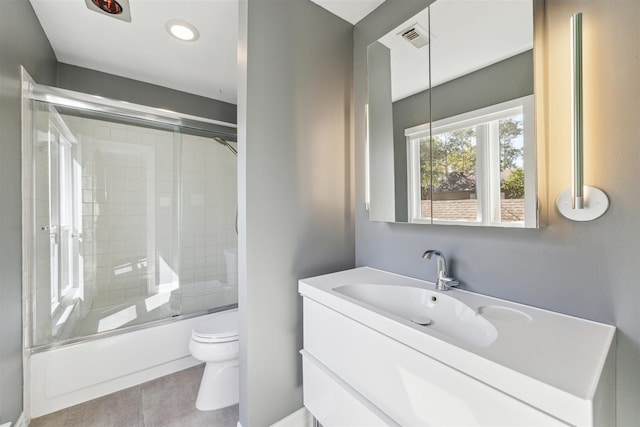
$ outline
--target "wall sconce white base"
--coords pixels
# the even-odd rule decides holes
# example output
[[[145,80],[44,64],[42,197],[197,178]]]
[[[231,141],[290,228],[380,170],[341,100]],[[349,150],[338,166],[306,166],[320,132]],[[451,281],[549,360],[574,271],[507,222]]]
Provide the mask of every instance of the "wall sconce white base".
[[[588,186],[584,186],[584,206],[581,210],[572,208],[572,190],[568,189],[562,192],[557,198],[556,203],[559,213],[568,219],[575,221],[589,221],[597,219],[607,211],[609,204],[608,196],[601,190],[595,187]]]

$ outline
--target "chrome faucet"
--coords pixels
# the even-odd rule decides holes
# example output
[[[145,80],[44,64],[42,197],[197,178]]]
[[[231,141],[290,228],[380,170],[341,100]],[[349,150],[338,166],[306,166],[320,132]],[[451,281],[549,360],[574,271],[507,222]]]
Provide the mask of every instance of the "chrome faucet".
[[[437,257],[437,270],[436,291],[446,291],[451,287],[458,286],[459,282],[457,279],[447,276],[447,272],[445,256],[439,251],[435,250],[428,250],[422,255],[423,259],[431,259],[432,255]]]

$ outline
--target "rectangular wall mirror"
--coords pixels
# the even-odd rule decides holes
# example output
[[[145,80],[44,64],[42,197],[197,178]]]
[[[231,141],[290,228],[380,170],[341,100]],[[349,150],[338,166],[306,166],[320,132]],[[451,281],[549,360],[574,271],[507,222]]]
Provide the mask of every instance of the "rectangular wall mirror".
[[[368,90],[367,123],[369,207],[371,220],[406,223],[534,228],[539,226],[538,202],[541,171],[536,140],[534,80],[534,0],[436,0],[418,14],[401,23],[368,47]]]

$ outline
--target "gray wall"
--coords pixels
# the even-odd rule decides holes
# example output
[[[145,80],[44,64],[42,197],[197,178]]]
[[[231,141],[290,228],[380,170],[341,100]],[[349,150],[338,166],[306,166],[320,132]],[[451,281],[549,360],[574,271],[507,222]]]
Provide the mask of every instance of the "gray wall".
[[[393,103],[393,125],[395,188],[395,214],[396,222],[408,222],[407,167],[407,151],[405,129],[415,126],[453,116],[529,95],[533,94],[533,52],[530,50],[432,88],[433,98],[429,103],[429,89]],[[430,105],[433,109],[433,115],[430,119]]]
[[[237,109],[236,105],[140,81],[134,80],[80,67],[62,63],[58,63],[57,70],[57,82],[56,86],[67,89],[106,97],[154,107],[161,108],[230,123],[237,123]]]
[[[549,226],[538,230],[493,229],[447,226],[427,226],[369,222],[364,207],[364,123],[359,117],[366,101],[366,46],[389,30],[387,21],[398,22],[415,13],[421,2],[402,0],[388,0],[377,11],[356,26],[354,54],[354,87],[356,159],[356,263],[433,281],[436,264],[422,260],[420,256],[426,248],[441,249],[452,261],[453,275],[461,279],[465,289],[618,326],[617,345],[617,420],[619,426],[637,426],[640,415],[640,228],[638,221],[640,198],[634,197],[639,179],[640,144],[638,140],[640,124],[640,61],[640,30],[636,21],[640,13],[640,2],[621,0],[547,0],[544,25],[543,55],[546,80],[543,85],[545,101],[547,132],[541,139],[547,146],[549,199],[543,200],[549,212]],[[569,16],[578,11],[583,12],[585,57],[584,70],[586,182],[608,191],[611,205],[605,216],[593,222],[575,223],[559,217],[553,206],[556,195],[570,185],[569,68]]]
[[[240,368],[240,421],[243,427],[266,427],[302,406],[302,384],[300,350],[302,346],[302,303],[297,291],[297,279],[352,267],[354,263],[353,201],[350,139],[353,27],[308,0],[244,0],[240,2],[239,148],[239,250]]]
[[[16,421],[23,409],[22,344],[21,221],[21,88],[20,64],[36,79],[46,84],[55,84],[56,60],[53,52],[28,1],[22,0],[2,0],[3,11],[0,15],[0,195],[0,321],[0,424]]]

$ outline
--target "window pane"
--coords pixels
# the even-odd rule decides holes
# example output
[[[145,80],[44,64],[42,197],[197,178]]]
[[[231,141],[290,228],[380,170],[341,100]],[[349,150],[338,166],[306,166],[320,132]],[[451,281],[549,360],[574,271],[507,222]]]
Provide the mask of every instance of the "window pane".
[[[476,127],[474,126],[437,134],[433,136],[431,151],[432,160],[431,179],[433,187],[432,202],[433,216],[434,220],[454,220],[475,221],[479,220],[476,192],[476,162],[477,156]],[[427,201],[431,202],[431,198]]]
[[[499,121],[500,159],[500,186],[501,198],[500,202],[501,222],[517,222],[524,221],[525,204],[524,193],[524,166],[523,162],[524,158],[523,142],[523,115],[519,114]]]

